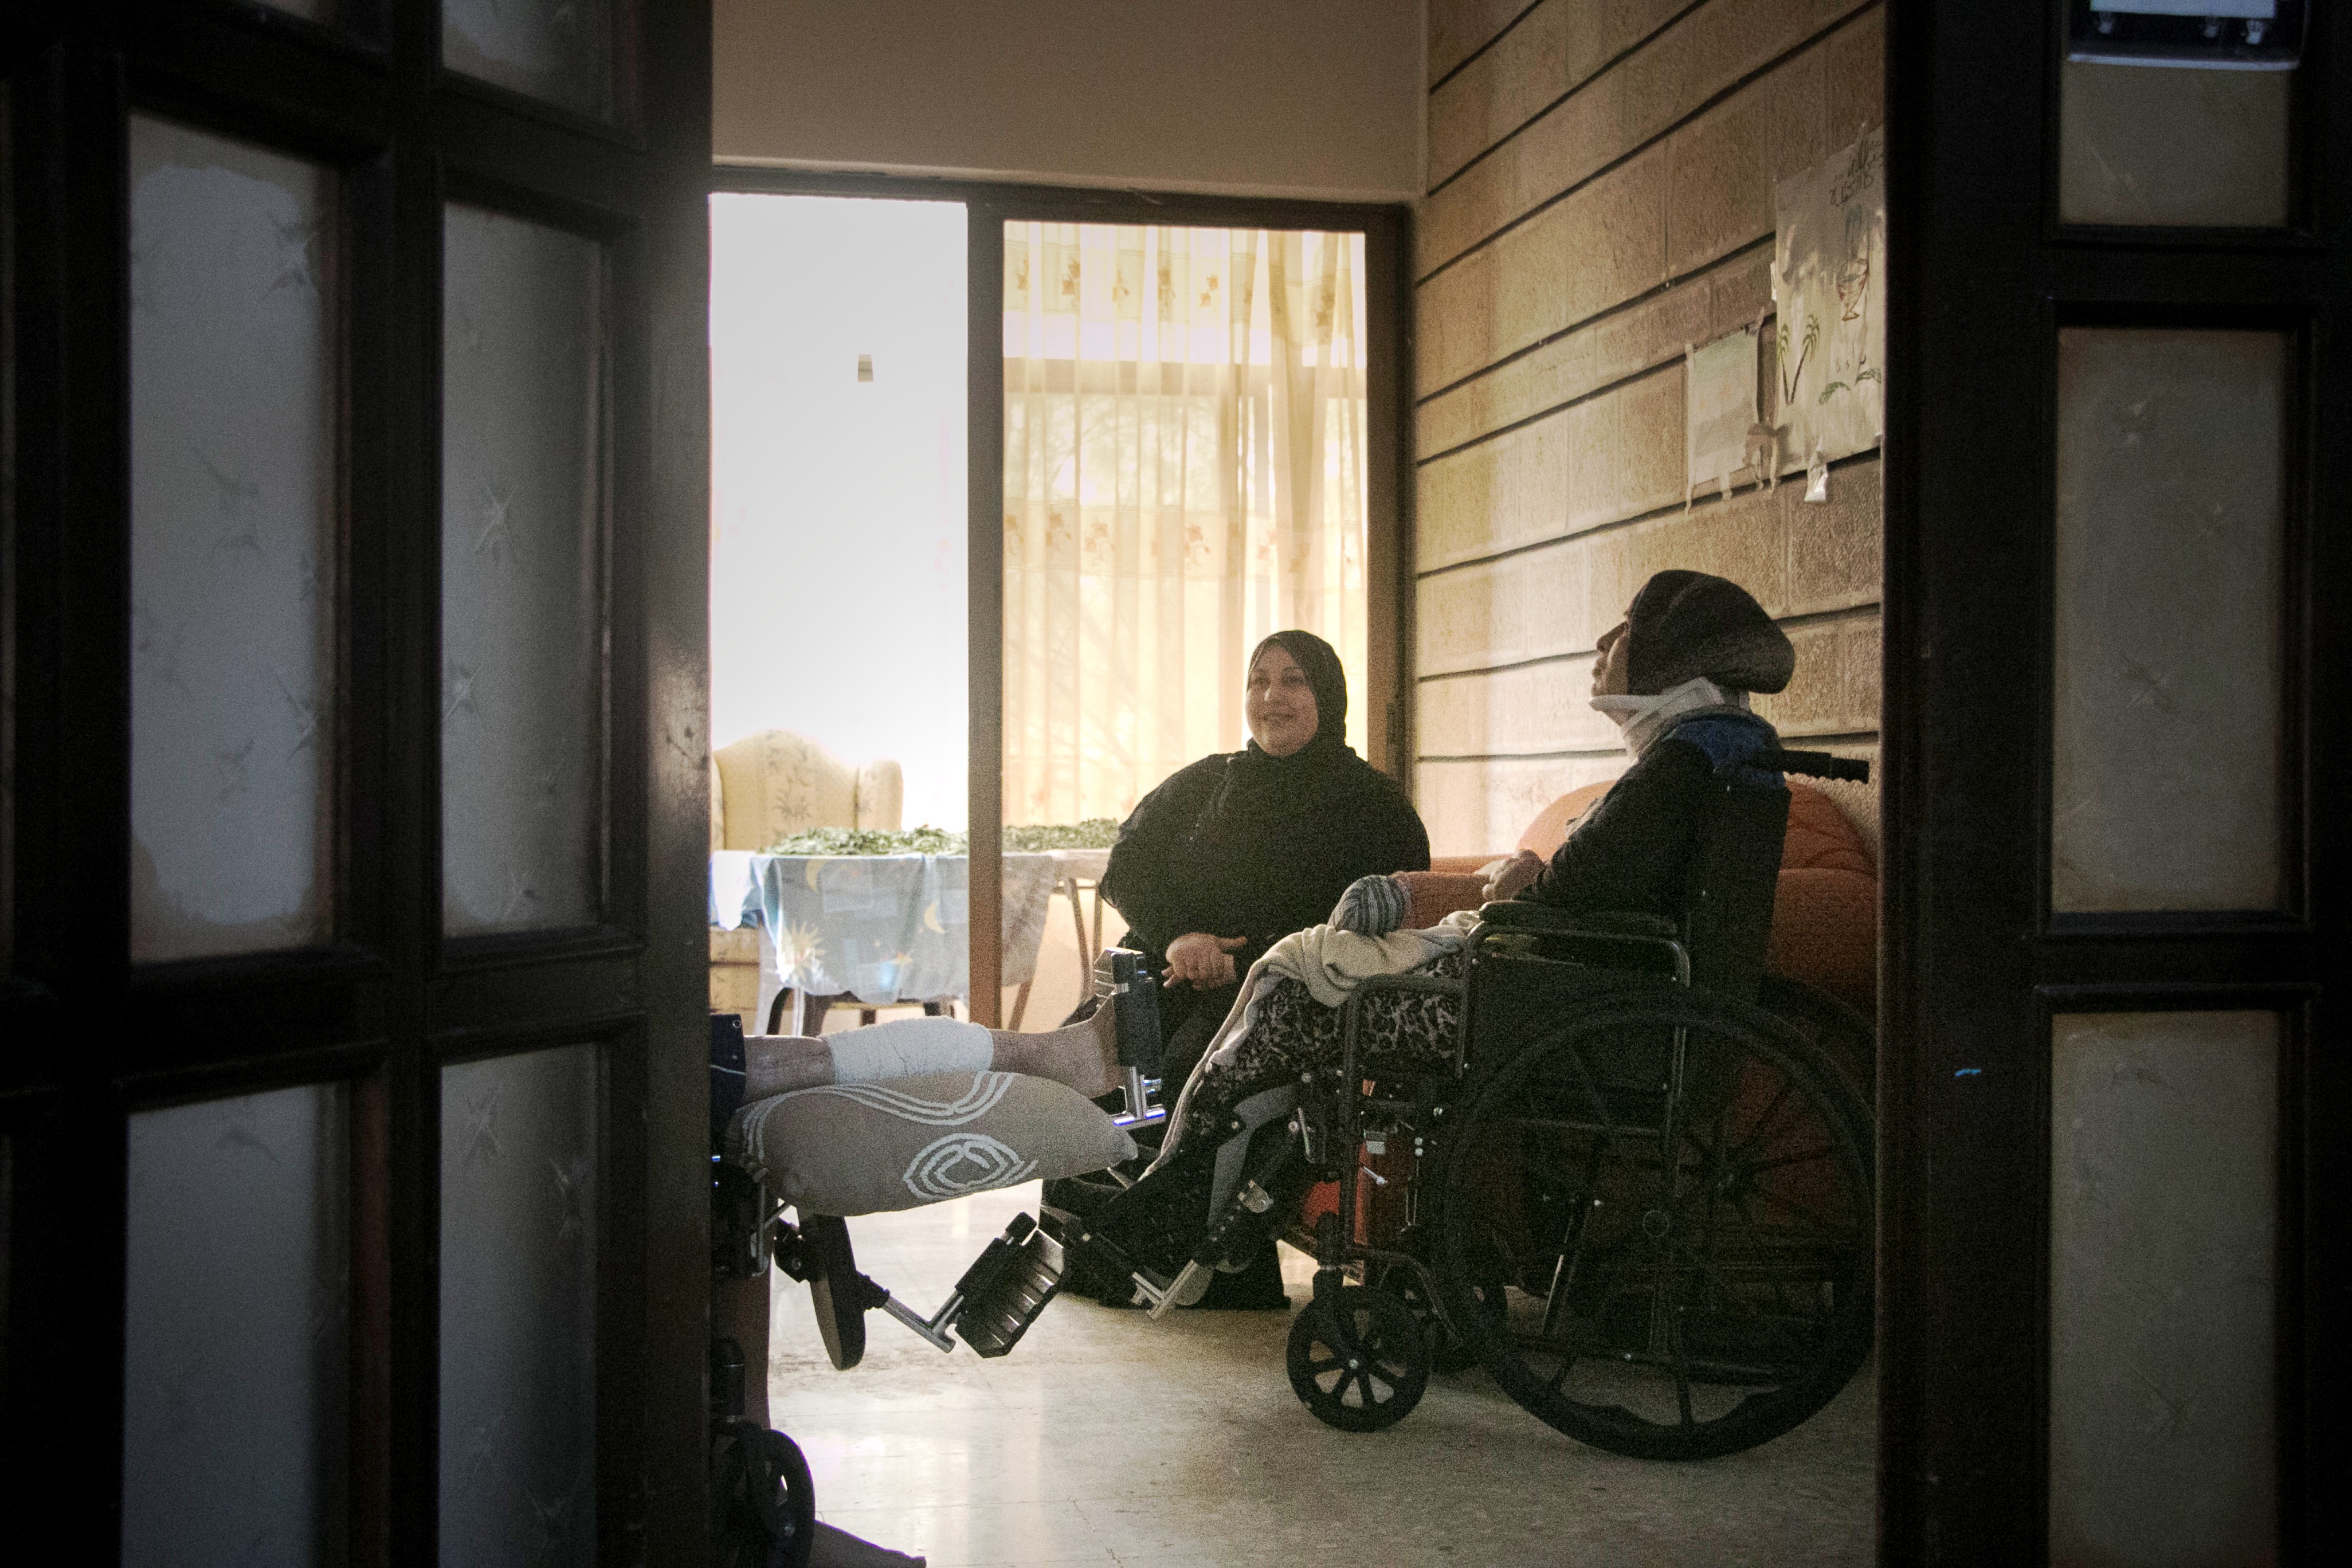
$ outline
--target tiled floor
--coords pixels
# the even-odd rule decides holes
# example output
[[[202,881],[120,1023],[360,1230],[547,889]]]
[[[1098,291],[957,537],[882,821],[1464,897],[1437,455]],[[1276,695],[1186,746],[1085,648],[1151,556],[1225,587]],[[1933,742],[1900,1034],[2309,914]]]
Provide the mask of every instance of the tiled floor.
[[[1352,1436],[1320,1426],[1293,1396],[1282,1368],[1288,1319],[1281,1313],[1177,1313],[1161,1324],[1073,1299],[1055,1302],[1011,1356],[984,1363],[965,1349],[945,1356],[876,1312],[864,1365],[839,1374],[824,1360],[803,1289],[783,1280],[775,1300],[771,1381],[776,1423],[807,1451],[822,1519],[884,1546],[926,1554],[932,1568],[1003,1564],[1250,1565],[1694,1564],[1858,1564],[1871,1559],[1874,1399],[1867,1368],[1832,1406],[1794,1433],[1746,1455],[1690,1466],[1627,1461],[1580,1445],[1525,1415],[1476,1371],[1435,1378],[1418,1410],[1387,1433]],[[901,1215],[858,1219],[852,1227],[863,1269],[926,1312],[935,1306],[989,1237],[1037,1197],[1034,1184]],[[1311,1265],[1285,1249],[1294,1300],[1304,1300]]]

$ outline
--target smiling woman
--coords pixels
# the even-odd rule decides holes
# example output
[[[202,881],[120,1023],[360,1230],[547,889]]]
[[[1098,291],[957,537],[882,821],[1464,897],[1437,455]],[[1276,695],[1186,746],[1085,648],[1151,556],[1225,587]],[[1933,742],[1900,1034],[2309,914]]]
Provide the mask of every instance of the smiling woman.
[[[1171,984],[1161,1002],[1167,1082],[1181,1082],[1231,1004],[1239,976],[1280,937],[1325,921],[1342,892],[1358,878],[1428,867],[1428,843],[1419,817],[1399,785],[1361,760],[1347,743],[1348,682],[1336,650],[1312,633],[1287,629],[1260,642],[1249,662],[1244,706],[1253,739],[1240,752],[1211,754],[1181,769],[1142,799],[1123,826],[1101,886],[1129,923],[1130,945],[1140,948]]]

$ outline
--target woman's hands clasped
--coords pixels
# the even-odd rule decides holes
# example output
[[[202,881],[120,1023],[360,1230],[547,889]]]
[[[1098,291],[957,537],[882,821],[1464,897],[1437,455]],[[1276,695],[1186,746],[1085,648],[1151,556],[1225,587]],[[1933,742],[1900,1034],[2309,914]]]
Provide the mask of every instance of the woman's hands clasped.
[[[1181,935],[1169,943],[1167,950],[1168,963],[1164,977],[1170,984],[1181,981],[1204,991],[1234,984],[1238,978],[1233,952],[1246,943],[1246,937],[1221,937],[1196,931]]]

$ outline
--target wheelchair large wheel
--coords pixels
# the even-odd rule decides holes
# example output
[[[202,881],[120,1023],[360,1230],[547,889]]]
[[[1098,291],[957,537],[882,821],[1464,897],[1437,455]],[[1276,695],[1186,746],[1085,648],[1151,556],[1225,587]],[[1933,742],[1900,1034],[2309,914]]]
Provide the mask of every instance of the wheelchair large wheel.
[[[1835,1062],[1846,1074],[1866,1106],[1874,1101],[1876,1069],[1876,1038],[1874,1022],[1847,1004],[1807,984],[1784,975],[1767,973],[1761,980],[1757,999],[1759,1005],[1795,1029]]]
[[[1873,1325],[1874,1218],[1872,1121],[1848,1076],[1799,1032],[1762,1010],[1664,984],[1610,988],[1493,1070],[1476,1077],[1445,1142],[1437,1272],[1458,1321],[1499,1384],[1521,1405],[1559,1430],[1604,1449],[1635,1458],[1690,1460],[1743,1450],[1786,1432],[1830,1402],[1868,1356]],[[1480,1311],[1474,1297],[1479,1241],[1497,1223],[1510,1231],[1517,1267],[1503,1316]]]

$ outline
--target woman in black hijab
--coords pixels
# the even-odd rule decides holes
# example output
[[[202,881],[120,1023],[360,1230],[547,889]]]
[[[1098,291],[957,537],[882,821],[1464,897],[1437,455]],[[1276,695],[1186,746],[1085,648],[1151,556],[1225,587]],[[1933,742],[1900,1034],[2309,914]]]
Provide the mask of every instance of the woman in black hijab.
[[[1171,1094],[1185,1082],[1232,1005],[1250,965],[1281,937],[1328,921],[1340,895],[1360,878],[1429,867],[1427,834],[1410,800],[1392,780],[1360,759],[1345,742],[1346,680],[1338,654],[1325,640],[1305,631],[1286,629],[1261,641],[1248,663],[1245,714],[1253,739],[1242,752],[1213,754],[1176,773],[1143,798],[1123,826],[1109,859],[1101,890],[1129,923],[1129,944],[1143,952],[1163,981],[1158,1002],[1163,1038],[1163,1080]],[[1287,1307],[1272,1244],[1267,1242],[1244,1270],[1221,1277],[1201,1306],[1269,1310]],[[1076,1203],[1083,1183],[1055,1183],[1048,1203]],[[1105,1301],[1123,1305],[1129,1292],[1123,1279],[1110,1279]],[[1157,1128],[1137,1130],[1147,1145],[1156,1142]]]
[[[1286,630],[1268,636],[1251,655],[1245,711],[1253,740],[1242,752],[1211,755],[1178,772],[1144,797],[1125,823],[1110,856],[1101,891],[1127,921],[1130,941],[1165,978],[1160,1005],[1167,1084],[1182,1084],[1235,998],[1238,981],[1276,939],[1327,921],[1340,894],[1358,878],[1429,867],[1427,834],[1406,794],[1389,777],[1361,760],[1345,742],[1346,680],[1338,654],[1326,641],[1306,631]]]

